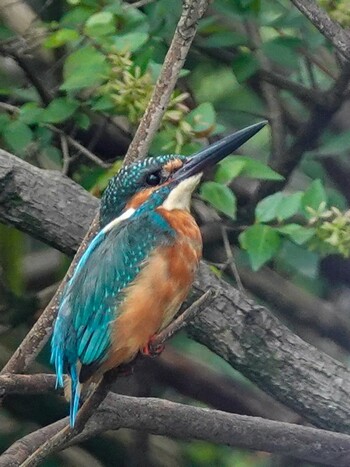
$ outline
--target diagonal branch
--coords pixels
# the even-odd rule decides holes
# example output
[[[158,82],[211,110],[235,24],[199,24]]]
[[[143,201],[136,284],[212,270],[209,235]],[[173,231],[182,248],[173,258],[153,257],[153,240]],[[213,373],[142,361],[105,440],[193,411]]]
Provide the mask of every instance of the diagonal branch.
[[[171,94],[184,62],[196,31],[196,24],[198,20],[204,13],[209,0],[184,0],[183,11],[172,42],[172,53],[168,53],[159,78],[155,87],[153,97],[149,106],[140,123],[140,129],[135,136],[136,142],[132,144],[125,159],[124,164],[145,156],[146,147],[143,143],[142,138],[149,145],[157,130],[162,116],[169,102]],[[96,215],[86,235],[75,256],[67,274],[63,280],[57,292],[38,320],[1,373],[16,373],[24,372],[40,351],[48,340],[58,310],[59,298],[67,281],[71,276],[78,261],[92,238],[98,230],[99,221]]]
[[[152,96],[144,115],[126,155],[125,159],[125,163],[129,163],[146,156],[155,133],[159,127],[180,73],[197,30],[197,22],[204,14],[210,0],[184,0],[182,14],[177,26],[175,33],[164,62],[160,75],[158,79]]]

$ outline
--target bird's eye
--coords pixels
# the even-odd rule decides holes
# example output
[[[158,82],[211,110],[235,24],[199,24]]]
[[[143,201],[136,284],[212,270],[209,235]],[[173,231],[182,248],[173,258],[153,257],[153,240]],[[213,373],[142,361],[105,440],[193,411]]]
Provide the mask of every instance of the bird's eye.
[[[161,176],[159,172],[155,172],[147,175],[146,179],[146,183],[151,186],[155,186],[160,184],[161,182]]]

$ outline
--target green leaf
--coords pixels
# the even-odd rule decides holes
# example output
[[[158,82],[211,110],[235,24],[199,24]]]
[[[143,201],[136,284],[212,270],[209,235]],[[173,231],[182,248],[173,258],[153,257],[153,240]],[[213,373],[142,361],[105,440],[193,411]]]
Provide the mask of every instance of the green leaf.
[[[62,46],[69,42],[75,41],[76,40],[80,38],[79,34],[76,30],[64,28],[57,31],[52,34],[46,39],[44,43],[45,47],[50,48],[57,48]]]
[[[305,243],[313,237],[315,233],[315,228],[306,227],[296,224],[289,224],[284,226],[276,228],[278,232],[286,236],[296,244],[301,245]]]
[[[27,146],[33,139],[33,135],[31,129],[24,123],[18,120],[17,120],[8,124],[5,128],[3,132],[3,136],[5,141],[12,150],[17,153],[22,154],[24,150]]]
[[[247,229],[238,237],[242,248],[247,251],[253,271],[256,271],[276,254],[280,247],[281,243],[280,235],[276,230],[269,226],[260,224],[255,224]]]
[[[313,210],[317,210],[320,207],[321,203],[327,203],[327,196],[323,185],[321,180],[317,179],[312,182],[310,186],[305,192],[302,199],[302,206],[307,216],[310,217],[311,215],[306,208],[310,206]]]
[[[2,113],[4,114],[0,114],[0,132],[1,134],[8,125],[11,121],[11,120],[10,116],[6,113]]]
[[[79,127],[85,130],[86,130],[89,128],[90,124],[90,119],[88,115],[82,112],[80,112],[76,114],[74,118]]]
[[[30,125],[39,123],[42,121],[42,117],[45,110],[33,102],[30,102],[23,105],[22,106],[20,110],[19,116],[19,120],[24,123]]]
[[[44,111],[42,117],[42,121],[49,123],[60,123],[66,120],[71,117],[79,106],[79,101],[65,97],[60,97],[62,98],[57,98],[52,101]]]
[[[116,29],[114,16],[111,12],[107,11],[101,11],[90,16],[86,22],[85,27],[85,33],[93,37],[108,35],[115,33]]]
[[[200,194],[203,199],[208,202],[217,209],[233,219],[235,219],[236,215],[236,200],[235,196],[231,190],[227,186],[211,181],[205,182],[201,185]]]
[[[228,174],[232,171],[233,176],[231,180],[238,175],[253,178],[269,180],[283,180],[283,177],[266,165],[261,162],[248,157],[242,156],[229,156],[220,162],[219,167],[221,174]],[[239,173],[237,173],[238,167],[240,168]]]
[[[97,99],[91,107],[92,110],[99,111],[105,111],[115,109],[116,106],[112,99],[110,95],[103,95],[103,96]]]
[[[247,39],[244,35],[230,31],[223,31],[214,33],[204,40],[204,46],[210,48],[234,47],[240,45],[244,45],[247,43]]]
[[[243,52],[237,56],[234,60],[232,64],[232,68],[238,82],[242,83],[256,73],[259,68],[259,64],[257,60],[254,55],[250,52]]]
[[[60,89],[69,91],[82,89],[83,88],[99,85],[108,72],[109,67],[108,66],[104,55],[91,46],[87,46],[82,48],[81,48],[71,54],[67,59],[65,63],[63,72],[64,78],[64,82]]]
[[[274,219],[278,219],[280,221],[287,219],[296,214],[300,209],[303,196],[303,192],[297,192],[289,195],[281,192],[278,192],[274,194],[267,197],[260,201],[256,207],[255,213],[256,215],[256,220],[259,222],[268,222]]]
[[[342,132],[344,133],[329,136],[325,141],[320,144],[320,147],[312,151],[312,152],[318,156],[324,156],[328,157],[334,155],[340,154],[349,150],[350,148],[350,132],[348,131]]]
[[[239,160],[244,160],[245,164],[244,168],[241,173],[241,177],[242,176],[253,178],[268,180],[282,180],[285,178],[279,174],[265,164],[261,162],[247,157],[239,156],[235,156]]]
[[[215,181],[222,184],[226,184],[238,176],[242,171],[245,165],[245,162],[236,159],[232,159],[229,164],[224,162],[219,164],[215,174]]]
[[[62,155],[60,150],[55,147],[51,145],[46,145],[42,150],[37,156],[41,167],[45,169],[52,170],[60,170],[62,167]]]
[[[60,25],[63,27],[73,28],[79,30],[80,26],[94,13],[94,9],[86,6],[79,6],[70,10],[61,18]]]
[[[262,45],[262,49],[268,58],[272,60],[276,63],[285,67],[293,69],[297,68],[299,64],[299,60],[297,50],[297,48],[302,46],[302,41],[295,37],[277,37],[270,40],[266,42]]]
[[[44,148],[48,145],[50,144],[53,139],[54,134],[53,133],[49,128],[43,126],[39,126],[35,128],[35,138],[40,148]]]
[[[216,114],[213,106],[210,102],[206,102],[199,105],[198,107],[188,114],[185,120],[190,124],[196,136],[202,136],[202,134],[213,129],[215,125],[216,119]]]
[[[259,222],[268,222],[278,217],[277,216],[278,208],[284,196],[282,192],[278,192],[274,194],[269,196],[268,196],[259,202],[256,207],[255,211],[256,221]]]
[[[283,198],[278,206],[277,213],[277,220],[281,221],[289,218],[296,214],[300,209],[302,200],[304,193],[300,191],[292,194],[285,194]]]
[[[144,45],[148,41],[149,35],[144,32],[133,32],[122,35],[116,35],[113,43],[116,50],[121,53],[128,52],[134,52]]]

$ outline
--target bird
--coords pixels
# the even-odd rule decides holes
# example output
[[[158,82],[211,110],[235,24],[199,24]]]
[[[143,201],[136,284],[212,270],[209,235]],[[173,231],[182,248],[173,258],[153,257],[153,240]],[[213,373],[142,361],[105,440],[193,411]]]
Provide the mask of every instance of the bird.
[[[204,169],[215,164],[238,148],[264,127],[265,121],[251,125],[208,146],[191,157],[179,155],[164,155],[148,157],[141,161],[124,166],[109,182],[101,200],[98,231],[77,263],[73,275],[64,287],[60,300],[51,343],[51,361],[56,368],[56,387],[64,387],[64,374],[69,375],[70,425],[74,427],[80,403],[82,387],[99,381],[107,371],[132,361],[140,351],[148,355],[153,338],[171,322],[189,293],[202,253],[202,241],[199,227],[190,212],[191,197],[200,180]]]

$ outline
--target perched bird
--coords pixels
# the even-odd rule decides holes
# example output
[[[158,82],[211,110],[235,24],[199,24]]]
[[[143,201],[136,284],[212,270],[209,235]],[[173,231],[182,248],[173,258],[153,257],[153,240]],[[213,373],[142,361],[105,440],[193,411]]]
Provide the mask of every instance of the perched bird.
[[[153,337],[171,322],[189,292],[201,256],[202,242],[199,228],[189,211],[192,192],[198,184],[205,167],[215,164],[240,146],[260,130],[266,123],[262,122],[239,131],[215,143],[191,157],[176,155],[166,155],[148,158],[125,167],[110,181],[101,200],[100,217],[100,230],[93,239],[77,264],[74,274],[67,284],[63,292],[53,333],[51,360],[55,365],[58,385],[63,387],[63,376],[66,371],[70,378],[70,424],[74,426],[79,406],[81,384],[99,380],[106,371],[131,361],[139,351],[147,352]]]

